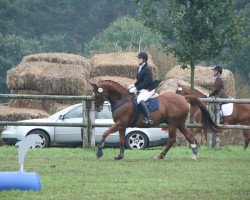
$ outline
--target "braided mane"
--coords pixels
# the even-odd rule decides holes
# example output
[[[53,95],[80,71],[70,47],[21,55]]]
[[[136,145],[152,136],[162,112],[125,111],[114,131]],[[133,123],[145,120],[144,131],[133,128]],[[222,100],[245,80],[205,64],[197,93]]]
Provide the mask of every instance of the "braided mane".
[[[122,91],[126,93],[129,93],[127,89],[117,82],[116,82],[112,80],[101,80],[103,81],[99,81],[98,84],[103,83],[107,83],[105,82],[110,83],[111,83],[111,84],[116,86]]]

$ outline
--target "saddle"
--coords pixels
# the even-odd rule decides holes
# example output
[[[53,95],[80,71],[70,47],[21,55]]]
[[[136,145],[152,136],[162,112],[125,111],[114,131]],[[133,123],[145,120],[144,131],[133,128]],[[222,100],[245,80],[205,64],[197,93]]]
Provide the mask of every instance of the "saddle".
[[[146,101],[147,106],[149,110],[149,112],[153,112],[158,110],[159,109],[159,105],[158,94],[154,95]],[[142,113],[143,116],[143,114],[138,104],[137,103],[137,99],[136,96],[133,100],[133,105],[134,111],[136,115],[135,114],[135,119],[131,125],[131,127],[134,127],[139,118]]]
[[[153,112],[158,110],[159,109],[159,105],[158,96],[157,98],[158,94],[156,95],[154,94],[153,96],[146,101],[147,106],[149,110],[149,112]],[[133,100],[133,104],[134,110],[135,112],[141,114],[141,110],[138,104],[137,105],[137,100],[136,96]]]

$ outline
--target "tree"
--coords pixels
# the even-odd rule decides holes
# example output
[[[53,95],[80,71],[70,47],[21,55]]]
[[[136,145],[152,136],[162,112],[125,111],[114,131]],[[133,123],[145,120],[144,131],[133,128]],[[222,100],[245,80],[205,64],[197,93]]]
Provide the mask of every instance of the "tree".
[[[5,92],[7,91],[6,80],[6,75],[8,70],[12,67],[16,65],[23,57],[24,56],[30,54],[34,52],[38,53],[42,51],[40,44],[38,41],[33,39],[27,40],[19,36],[13,35],[9,35],[3,36],[0,32],[0,53],[1,51],[0,60],[0,92]]]
[[[191,65],[191,88],[194,89],[194,73],[195,65],[203,61],[220,60],[225,60],[229,58],[229,56],[235,54],[240,48],[243,42],[240,36],[243,30],[243,19],[240,13],[235,10],[235,0],[225,0],[221,1],[215,0],[159,0],[134,0],[138,5],[140,9],[140,13],[139,17],[144,20],[144,23],[158,31],[164,35],[168,46],[168,50],[174,53],[181,63]]]
[[[126,17],[122,17],[113,22],[108,28],[101,32],[94,38],[90,42],[86,44],[85,49],[85,54],[89,54],[93,52],[112,52],[126,50],[133,50],[137,51],[140,50],[144,50],[151,46],[155,46],[162,49],[163,38],[161,34],[153,31],[147,27],[143,26],[143,23],[133,18]]]
[[[243,37],[247,38],[246,39],[245,42],[245,46],[243,47],[239,53],[239,55],[233,56],[231,61],[229,62],[228,67],[233,71],[238,73],[246,79],[250,84],[250,70],[249,66],[250,62],[250,19],[250,2],[246,0],[238,0],[237,3],[237,10],[245,12],[244,13],[245,18],[246,16],[246,25],[244,29]]]
[[[135,5],[133,2],[126,0],[83,0],[26,0],[0,0],[0,32],[4,35],[9,34],[13,34],[21,36],[25,38],[35,38],[39,39],[44,36],[53,37],[57,42],[60,38],[63,43],[67,44],[69,36],[71,36],[70,40],[77,48],[64,49],[63,52],[75,53],[79,53],[79,50],[83,50],[83,43],[84,43],[92,39],[92,37],[105,28],[118,17],[131,15],[135,15]],[[79,44],[82,47],[78,48]],[[68,37],[61,37],[62,35]]]

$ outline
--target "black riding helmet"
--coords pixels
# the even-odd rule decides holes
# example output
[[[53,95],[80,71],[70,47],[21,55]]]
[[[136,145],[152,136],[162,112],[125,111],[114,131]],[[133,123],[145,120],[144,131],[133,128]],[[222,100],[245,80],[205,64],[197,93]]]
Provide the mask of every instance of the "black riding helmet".
[[[215,67],[211,70],[215,70],[219,73],[222,74],[222,70],[223,70],[221,66],[215,65],[217,66],[213,66]]]
[[[144,61],[145,62],[149,61],[148,60],[148,54],[144,52],[138,52],[140,53],[136,56],[139,58],[142,58]]]

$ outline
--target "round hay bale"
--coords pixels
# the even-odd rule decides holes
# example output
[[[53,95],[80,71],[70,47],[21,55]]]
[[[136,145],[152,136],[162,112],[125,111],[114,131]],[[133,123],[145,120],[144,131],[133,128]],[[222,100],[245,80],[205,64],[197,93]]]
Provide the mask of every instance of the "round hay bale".
[[[212,91],[214,87],[215,78],[211,69],[214,67],[210,67],[196,66],[195,69],[195,75],[194,82],[196,86],[200,86],[210,91]],[[190,78],[191,72],[190,67],[188,67],[184,70],[180,68],[182,66],[178,65],[171,70],[166,74],[165,78],[166,80],[171,79],[177,79],[185,81],[190,84]],[[230,97],[235,97],[236,95],[235,86],[235,82],[233,73],[231,71],[224,69],[222,75],[223,80],[224,78],[227,94]]]
[[[126,77],[131,79],[135,79],[136,73],[138,69],[137,66],[138,59],[137,56],[138,53],[134,52],[118,52],[120,53],[101,54],[97,54],[95,55],[91,58],[93,65],[92,69],[91,67],[90,77],[103,76],[107,75],[114,76],[119,76]],[[152,58],[149,54],[148,65],[151,69],[154,79],[156,76],[156,68],[152,60]]]
[[[171,79],[168,79],[162,82],[159,89],[158,88],[159,93],[170,92],[176,93],[175,92],[178,86],[177,83],[178,83],[190,86],[190,83],[189,83],[185,81],[174,78],[169,78]],[[195,85],[195,89],[196,89],[200,91],[205,94],[209,93],[210,92],[206,89],[202,87]]]

